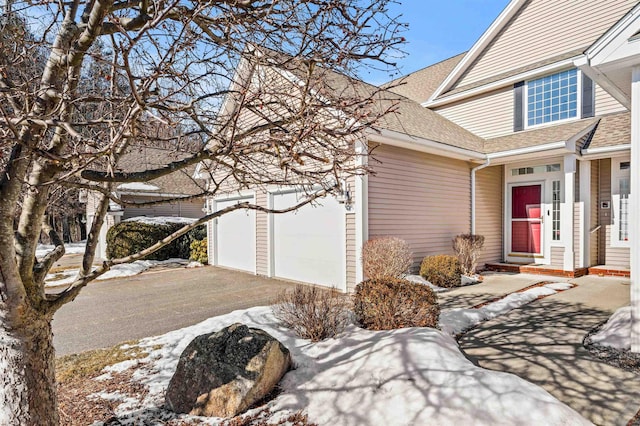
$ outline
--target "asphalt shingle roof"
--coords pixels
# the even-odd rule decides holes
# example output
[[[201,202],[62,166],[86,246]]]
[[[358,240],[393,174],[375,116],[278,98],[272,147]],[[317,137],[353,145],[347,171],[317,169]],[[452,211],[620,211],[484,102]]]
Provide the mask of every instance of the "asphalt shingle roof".
[[[539,145],[556,142],[563,142],[568,140],[587,129],[589,127],[598,122],[599,118],[589,118],[562,124],[548,126],[531,130],[521,131],[505,136],[487,139],[484,145],[484,152],[488,154],[498,152],[511,150],[521,148],[533,147]]]
[[[129,147],[117,164],[116,171],[131,173],[160,168],[167,165],[172,162],[181,160],[193,155],[193,149],[185,150],[158,147],[140,144],[136,144]],[[204,181],[197,181],[192,178],[196,166],[194,165],[150,181],[145,182],[145,183],[158,187],[158,191],[137,191],[142,193],[158,193],[182,195],[194,195],[203,192]],[[126,189],[127,191],[136,192],[135,190]]]
[[[629,144],[631,139],[630,130],[631,132],[630,112],[624,112],[607,115],[602,117],[596,128],[593,136],[587,148],[600,148],[620,145]]]
[[[464,56],[466,52],[460,54],[435,64],[429,66],[384,84],[382,87],[399,94],[419,103],[426,101],[434,92]]]

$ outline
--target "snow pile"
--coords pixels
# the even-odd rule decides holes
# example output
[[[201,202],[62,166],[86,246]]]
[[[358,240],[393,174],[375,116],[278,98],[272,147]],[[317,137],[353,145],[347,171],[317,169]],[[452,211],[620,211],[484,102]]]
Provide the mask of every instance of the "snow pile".
[[[440,287],[433,284],[419,275],[408,275],[404,278],[407,280],[414,283],[426,285],[430,287],[434,292],[443,292],[449,290],[446,288]]]
[[[68,243],[64,244],[65,250],[65,254],[81,254],[85,252],[86,239],[75,243]],[[45,256],[50,252],[54,250],[55,246],[47,244],[38,244],[36,247],[36,257],[41,258]]]
[[[591,336],[591,342],[604,346],[612,347],[618,349],[630,349],[631,319],[631,306],[627,306],[619,309],[614,313],[598,332]]]
[[[107,272],[96,279],[103,280],[133,276],[159,266],[180,267],[192,268],[204,266],[200,262],[190,261],[186,259],[174,258],[161,261],[155,260],[139,260],[131,263],[115,265]],[[45,286],[58,286],[71,284],[78,278],[78,270],[69,270],[61,273],[49,274],[45,279]]]
[[[154,225],[176,224],[190,224],[198,220],[193,218],[166,216],[159,216],[155,217],[147,216],[139,216],[126,219],[122,222],[137,222],[145,224]]]
[[[454,336],[463,332],[482,322],[499,316],[539,298],[548,296],[564,290],[570,289],[573,285],[566,283],[550,283],[538,287],[534,287],[522,292],[512,293],[501,299],[478,308],[462,308],[443,310],[440,315],[439,324],[442,331],[450,335]]]
[[[279,326],[269,307],[258,307],[211,318],[199,324],[142,341],[141,345],[150,350],[148,361],[135,371],[134,377],[148,386],[150,394],[135,408],[131,407],[128,417],[119,421],[128,424],[146,424],[164,403],[164,393],[175,370],[180,354],[194,337],[215,331],[237,322],[264,329],[290,349],[296,369],[286,374],[281,383],[282,392],[269,404],[274,422],[300,410],[307,412],[310,421],[322,425],[438,425],[449,424],[504,425],[512,424],[527,425],[580,425],[589,423],[574,411],[537,386],[514,375],[482,369],[474,365],[463,356],[453,338],[435,329],[427,328],[410,328],[387,331],[370,331],[351,326],[338,338],[315,343],[298,338],[289,330]],[[218,424],[222,419],[211,419],[212,424]]]

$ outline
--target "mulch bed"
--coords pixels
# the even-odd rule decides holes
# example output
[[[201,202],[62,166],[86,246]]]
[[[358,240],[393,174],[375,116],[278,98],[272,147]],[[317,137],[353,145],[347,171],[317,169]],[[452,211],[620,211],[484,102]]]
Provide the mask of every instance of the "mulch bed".
[[[590,354],[608,364],[633,373],[640,373],[640,354],[632,353],[627,349],[624,350],[600,345],[592,341],[591,337],[595,334],[600,331],[607,321],[604,321],[586,334],[583,340],[583,346],[588,350]]]

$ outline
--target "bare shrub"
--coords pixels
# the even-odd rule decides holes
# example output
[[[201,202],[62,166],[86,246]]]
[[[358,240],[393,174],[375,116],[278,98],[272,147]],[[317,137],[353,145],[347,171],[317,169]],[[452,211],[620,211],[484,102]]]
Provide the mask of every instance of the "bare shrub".
[[[456,287],[461,285],[461,280],[462,270],[459,262],[456,256],[448,255],[438,255],[434,256],[429,256],[425,257],[421,265],[420,271],[420,275],[433,284],[438,286],[447,288]]]
[[[453,240],[453,247],[454,251],[457,256],[462,269],[462,274],[469,276],[474,274],[476,270],[481,250],[483,248],[485,237],[481,235],[469,234],[462,234],[456,236]]]
[[[357,285],[354,296],[354,311],[359,324],[364,328],[374,330],[386,330],[410,327],[437,327],[440,310],[435,292],[428,286],[411,282],[403,279],[386,277],[379,279],[369,279]]]
[[[343,330],[349,319],[349,299],[334,288],[328,289],[322,289],[310,286],[297,285],[293,290],[286,290],[278,294],[272,309],[274,316],[287,327],[295,331],[298,336],[315,342],[335,336]]]
[[[362,251],[362,257],[364,274],[370,279],[375,279],[385,277],[404,277],[411,266],[413,259],[411,250],[407,242],[399,238],[393,237],[382,237],[369,240],[364,243]]]

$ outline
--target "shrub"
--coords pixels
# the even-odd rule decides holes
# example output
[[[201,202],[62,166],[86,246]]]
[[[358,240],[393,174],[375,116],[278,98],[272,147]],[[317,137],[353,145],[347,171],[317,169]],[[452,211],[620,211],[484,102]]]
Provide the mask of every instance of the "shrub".
[[[385,277],[404,277],[411,266],[413,260],[409,245],[404,240],[394,237],[383,237],[369,240],[364,243],[362,251],[362,257],[364,274],[370,279],[375,279]]]
[[[138,222],[122,222],[110,228],[107,234],[107,258],[118,258],[128,256],[147,248],[183,227],[185,223],[175,223],[153,224]],[[165,260],[171,258],[179,258],[188,259],[190,256],[190,243],[195,240],[200,240],[206,237],[206,226],[202,225],[195,228],[166,246],[151,254],[145,257],[145,259],[159,260]]]
[[[285,290],[278,295],[272,308],[275,317],[287,327],[295,331],[298,336],[315,342],[335,336],[343,330],[349,319],[349,299],[334,288],[328,289],[322,289],[310,286],[297,285],[293,290]]]
[[[354,297],[354,310],[357,320],[363,328],[374,330],[386,330],[409,327],[437,327],[440,310],[435,292],[428,286],[407,281],[402,279],[387,277],[380,279],[370,279],[362,282],[356,286]]]
[[[438,286],[447,288],[456,287],[461,285],[461,278],[462,272],[460,264],[456,256],[448,255],[438,255],[425,257],[421,265],[420,271],[420,275],[433,284]]]
[[[208,264],[208,252],[207,245],[208,247],[207,238],[202,239],[204,240],[193,240],[190,245],[190,255],[189,259],[195,261],[199,262],[203,264]]]
[[[461,266],[462,273],[469,276],[474,274],[476,270],[478,261],[482,247],[483,247],[485,239],[483,235],[466,234],[456,235],[453,241],[453,248]]]

